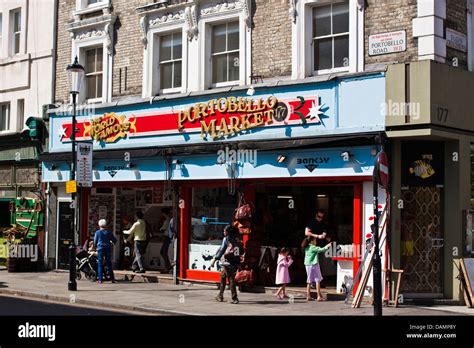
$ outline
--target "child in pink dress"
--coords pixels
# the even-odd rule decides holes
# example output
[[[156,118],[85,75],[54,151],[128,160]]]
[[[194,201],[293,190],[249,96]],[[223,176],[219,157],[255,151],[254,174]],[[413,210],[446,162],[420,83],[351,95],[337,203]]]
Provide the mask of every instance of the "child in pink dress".
[[[275,283],[281,286],[274,295],[280,299],[287,297],[285,292],[287,284],[290,284],[289,267],[294,262],[289,254],[289,250],[286,248],[282,248],[280,251],[277,262],[276,279]]]

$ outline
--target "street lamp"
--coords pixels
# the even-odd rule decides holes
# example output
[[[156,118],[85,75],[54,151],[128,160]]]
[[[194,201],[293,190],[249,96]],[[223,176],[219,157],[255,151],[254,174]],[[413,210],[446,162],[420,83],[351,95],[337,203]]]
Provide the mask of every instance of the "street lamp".
[[[73,107],[71,140],[72,144],[72,158],[70,176],[70,181],[75,181],[76,171],[76,115],[76,98],[80,91],[84,75],[84,68],[78,63],[78,59],[76,55],[74,62],[67,66],[70,92],[72,96]],[[76,265],[75,258],[76,260],[75,239],[77,234],[76,211],[77,207],[76,196],[76,192],[71,193],[73,205],[72,210],[71,227],[73,234],[73,240],[72,240],[69,248],[70,256],[70,278],[68,284],[68,291],[77,291],[76,274]]]

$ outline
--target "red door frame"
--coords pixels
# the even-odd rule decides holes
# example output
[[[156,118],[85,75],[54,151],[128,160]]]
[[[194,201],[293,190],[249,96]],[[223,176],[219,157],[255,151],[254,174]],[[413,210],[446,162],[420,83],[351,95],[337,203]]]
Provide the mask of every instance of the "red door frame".
[[[323,178],[281,178],[253,179],[239,180],[238,185],[243,186],[245,198],[248,202],[254,202],[256,197],[255,190],[255,186],[262,185],[281,186],[285,186],[298,184],[300,186],[320,186],[324,184],[328,186],[343,185],[354,187],[353,211],[353,223],[354,227],[353,238],[353,243],[357,246],[361,246],[362,232],[362,181],[370,181],[373,177],[325,177]],[[209,188],[222,187],[226,187],[227,183],[226,180],[202,180],[198,181],[185,181],[181,182],[183,204],[180,203],[180,255],[180,266],[179,273],[181,279],[198,280],[219,282],[219,273],[215,272],[191,270],[187,267],[189,263],[189,255],[188,251],[189,245],[192,191],[193,187]],[[147,188],[156,186],[163,181],[155,181],[151,182],[121,182],[113,183],[109,182],[95,183],[95,187],[103,187],[112,188],[114,187]],[[91,189],[83,189],[81,207],[83,212],[87,212],[89,207],[89,198],[91,194]],[[82,214],[81,243],[88,237],[88,214]],[[350,259],[344,259],[353,262],[353,274],[355,275],[360,264],[359,258],[355,257]],[[249,236],[244,236],[244,245],[247,241]],[[357,288],[357,283],[353,290]]]
[[[293,179],[289,178],[281,179],[267,179],[257,182],[254,180],[240,180],[239,184],[244,187],[244,191],[245,199],[249,202],[254,202],[256,197],[255,190],[255,186],[265,184],[275,186],[288,186],[288,182],[293,185],[297,184],[301,186],[321,186],[323,183],[328,186],[343,185],[354,187],[353,211],[353,242],[356,246],[360,246],[362,235],[362,182],[371,179],[371,177],[345,177],[341,178],[323,178],[326,180],[313,180],[318,178],[303,178]],[[181,211],[180,252],[180,279],[207,281],[218,282],[220,278],[219,272],[215,272],[192,270],[187,267],[189,263],[189,257],[190,213],[191,208],[189,203],[192,199],[192,187],[198,187],[202,188],[211,187],[224,187],[227,185],[225,180],[221,180],[213,181],[208,180],[192,182],[188,181],[182,183],[184,203],[184,207]],[[344,259],[353,262],[353,275],[355,275],[360,264],[360,261],[356,252],[353,258]],[[244,243],[248,241],[248,236],[244,236]]]

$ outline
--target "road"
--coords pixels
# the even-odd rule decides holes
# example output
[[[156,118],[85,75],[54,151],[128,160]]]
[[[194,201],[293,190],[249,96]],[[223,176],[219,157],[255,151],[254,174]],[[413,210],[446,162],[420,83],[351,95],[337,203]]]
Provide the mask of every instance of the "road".
[[[0,295],[0,316],[46,316],[53,315],[51,316],[59,315],[64,316],[68,315],[73,316],[85,316],[124,315],[133,315],[129,312],[110,311],[92,308],[81,305],[76,305],[74,304],[70,305],[60,304],[53,302],[41,300],[35,300],[9,296]]]

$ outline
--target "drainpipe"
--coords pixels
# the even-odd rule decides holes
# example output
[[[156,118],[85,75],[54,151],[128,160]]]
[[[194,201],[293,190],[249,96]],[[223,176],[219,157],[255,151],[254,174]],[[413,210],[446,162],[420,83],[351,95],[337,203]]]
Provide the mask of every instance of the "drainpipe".
[[[46,191],[46,196],[45,217],[45,251],[44,256],[45,270],[49,269],[48,268],[48,255],[49,257],[48,250],[48,245],[49,229],[50,223],[49,219],[50,195],[51,186],[50,188],[50,182],[47,182]]]

